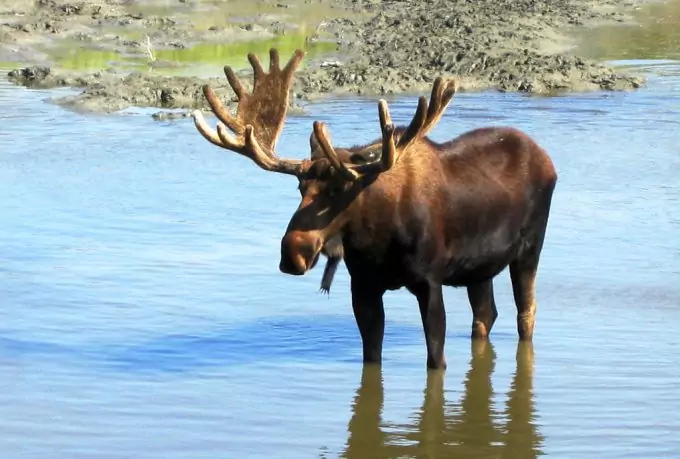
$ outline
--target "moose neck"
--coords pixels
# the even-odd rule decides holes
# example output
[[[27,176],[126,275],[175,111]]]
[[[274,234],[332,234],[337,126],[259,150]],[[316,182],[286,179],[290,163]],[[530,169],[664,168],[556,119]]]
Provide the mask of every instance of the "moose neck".
[[[392,241],[397,234],[402,233],[403,225],[409,225],[416,215],[426,211],[428,202],[438,202],[433,195],[437,189],[436,185],[441,179],[441,164],[437,147],[427,139],[421,139],[419,144],[406,153],[390,170],[361,178],[361,189],[353,203],[348,209],[348,220],[345,226],[343,244],[363,248],[370,247],[379,251]]]

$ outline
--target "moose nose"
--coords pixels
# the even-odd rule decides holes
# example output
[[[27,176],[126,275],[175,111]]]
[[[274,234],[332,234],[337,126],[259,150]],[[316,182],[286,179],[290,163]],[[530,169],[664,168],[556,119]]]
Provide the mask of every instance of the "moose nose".
[[[279,268],[282,273],[293,275],[304,275],[311,267],[315,256],[318,251],[315,247],[320,246],[320,241],[314,241],[310,235],[300,232],[292,232],[285,235],[282,240],[281,249],[281,258]]]
[[[298,256],[290,257],[282,256],[279,267],[280,271],[285,274],[294,275],[302,275],[307,271],[307,267],[305,261],[302,257]]]

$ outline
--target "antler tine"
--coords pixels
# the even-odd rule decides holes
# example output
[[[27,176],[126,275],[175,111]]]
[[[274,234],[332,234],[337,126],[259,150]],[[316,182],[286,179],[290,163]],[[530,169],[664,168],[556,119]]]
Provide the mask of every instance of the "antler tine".
[[[392,124],[392,121],[387,102],[383,99],[380,99],[378,105],[379,118],[381,129],[382,131],[387,126]]]
[[[459,80],[455,78],[448,80],[446,87],[443,92],[442,99],[442,104],[447,107],[454,96],[457,92],[460,86]]]
[[[304,50],[297,49],[294,54],[286,65],[282,70],[288,80],[292,77],[295,72],[300,64],[305,54]]]
[[[217,133],[207,123],[200,110],[194,110],[191,114],[195,125],[200,134],[206,139],[215,145],[220,147],[224,147],[222,142]]]
[[[436,102],[442,89],[442,77],[437,77],[434,82],[431,94],[429,106],[428,107],[427,99],[423,96],[419,96],[416,112],[410,124],[397,143],[399,147],[404,148],[410,144],[415,138],[419,136],[424,129],[428,120],[436,107]]]
[[[242,99],[246,93],[245,89],[242,84],[240,80],[236,75],[233,70],[230,66],[224,66],[223,70],[228,81],[237,96],[238,100]]]
[[[424,96],[420,96],[418,99],[417,109],[411,122],[400,138],[397,145],[402,148],[404,148],[409,144],[417,137],[425,124],[427,120],[428,108],[427,101]]]
[[[218,122],[216,131],[208,125],[200,110],[195,110],[191,113],[197,130],[209,141],[215,145],[235,152],[251,159],[264,170],[289,174],[296,175],[301,172],[302,161],[279,160],[265,152],[258,142],[253,132],[253,127],[249,125],[244,128],[244,141],[240,141],[230,134],[224,124]]]
[[[254,85],[258,82],[259,79],[263,77],[265,72],[259,59],[255,54],[251,52],[252,53],[248,53],[247,57],[253,69],[253,73]]]
[[[424,96],[419,97],[417,109],[412,121],[397,142],[397,147],[400,151],[406,149],[416,138],[425,136],[436,124],[440,119],[458,87],[458,82],[454,79],[447,81],[445,85],[442,76],[435,79],[431,93],[429,104]]]
[[[225,148],[250,158],[259,166],[264,169],[271,171],[275,170],[277,162],[271,157],[263,151],[261,147],[253,135],[253,129],[251,125],[246,126],[244,134],[244,141],[239,141],[226,131],[226,127],[220,123],[217,126],[217,133]]]
[[[313,122],[314,135],[324,154],[333,167],[342,174],[348,180],[352,181],[371,171],[384,172],[392,168],[399,159],[399,157],[414,140],[427,134],[441,117],[446,107],[457,90],[458,84],[457,80],[448,80],[445,85],[443,78],[438,77],[433,84],[429,105],[425,96],[419,97],[416,111],[409,125],[395,143],[395,128],[392,122],[387,101],[381,98],[378,105],[379,117],[382,135],[382,154],[380,160],[362,165],[347,165],[341,161],[331,144],[326,126],[318,121]]]
[[[269,70],[271,74],[271,72],[280,71],[279,62],[279,54],[277,49],[271,47],[270,52],[270,63]]]
[[[427,117],[428,121],[434,117],[437,113],[440,107],[442,101],[442,97],[444,89],[443,83],[443,79],[441,76],[436,78],[432,88],[428,110]]]
[[[203,93],[212,111],[219,120],[226,125],[237,134],[241,134],[244,132],[245,126],[235,117],[230,114],[224,106],[212,88],[207,83],[203,87]],[[225,68],[225,72],[230,84],[237,94],[238,95],[240,90],[241,92],[240,100],[244,91],[240,81],[233,72],[231,68]],[[236,82],[232,85],[232,81]]]
[[[347,179],[347,180],[352,181],[359,177],[360,174],[346,166],[338,157],[338,156],[330,142],[329,137],[328,129],[325,124],[319,121],[315,121],[313,124],[313,130],[316,138],[324,154],[333,167]]]
[[[395,128],[392,122],[387,102],[382,98],[378,103],[378,108],[382,138],[382,154],[379,160],[369,163],[358,165],[347,166],[343,163],[337,165],[332,161],[333,166],[339,169],[347,170],[349,172],[342,172],[347,175],[348,179],[354,180],[362,175],[373,172],[384,172],[392,168],[398,159],[394,136]],[[324,148],[323,144],[319,138],[321,146]],[[321,137],[317,133],[317,138]],[[350,173],[353,177],[348,177]]]
[[[313,122],[314,135],[322,151],[334,169],[343,175],[346,180],[353,181],[368,173],[375,172],[384,172],[392,168],[398,159],[398,149],[394,139],[395,128],[392,122],[387,102],[382,98],[378,105],[379,118],[382,135],[382,154],[379,160],[369,163],[358,165],[349,165],[341,161],[330,142],[328,130],[324,123],[317,121]],[[423,123],[425,119],[425,115],[427,107],[424,101],[419,106],[418,116],[414,117],[413,123]]]
[[[394,137],[394,126],[391,119],[387,102],[383,98],[379,102],[379,114],[382,136],[382,144],[381,167],[382,171],[387,171],[394,165],[397,159],[396,147]]]
[[[221,101],[209,85],[203,85],[203,93],[211,109],[218,119],[217,132],[206,124],[200,111],[193,112],[194,123],[201,135],[213,144],[250,158],[259,166],[266,170],[300,176],[305,161],[281,159],[274,152],[275,146],[284,124],[289,100],[289,94],[293,74],[305,54],[303,50],[297,50],[282,73],[279,67],[279,55],[277,50],[272,48],[270,52],[270,61],[269,72],[265,72],[260,61],[254,53],[248,53],[248,59],[253,69],[253,91],[247,92],[231,67],[225,66],[224,71],[228,81],[238,99],[238,103],[235,115],[230,114]],[[227,129],[233,130],[233,136]]]
[[[431,95],[430,106],[428,111],[427,120],[420,134],[422,136],[426,135],[439,121],[443,115],[451,100],[457,91],[459,84],[457,79],[449,79],[445,85],[442,77],[438,77],[435,82]]]

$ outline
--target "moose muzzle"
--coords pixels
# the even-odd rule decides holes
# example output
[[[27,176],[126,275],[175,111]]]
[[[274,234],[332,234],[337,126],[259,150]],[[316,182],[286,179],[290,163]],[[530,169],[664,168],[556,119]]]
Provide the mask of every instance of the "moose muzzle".
[[[281,256],[279,268],[282,273],[293,275],[302,275],[314,267],[322,247],[322,243],[321,238],[313,232],[292,231],[285,234],[281,242]]]

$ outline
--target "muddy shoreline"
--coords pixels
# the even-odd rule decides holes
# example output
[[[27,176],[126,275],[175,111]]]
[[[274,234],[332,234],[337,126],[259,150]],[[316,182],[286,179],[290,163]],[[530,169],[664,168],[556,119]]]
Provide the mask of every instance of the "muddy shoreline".
[[[252,44],[264,49],[267,42],[283,42],[282,59],[300,45],[312,50],[296,76],[292,104],[300,109],[305,102],[335,95],[375,96],[415,93],[427,90],[437,75],[459,76],[463,92],[490,89],[541,94],[596,90],[630,90],[645,84],[642,78],[569,53],[580,30],[598,23],[627,21],[638,1],[530,0],[433,0],[419,1],[341,0],[238,0],[223,2],[184,0],[141,3],[135,0],[36,1],[0,0],[0,61],[16,68],[7,75],[13,83],[34,88],[73,87],[82,92],[53,101],[72,110],[91,112],[114,112],[131,106],[181,109],[206,108],[200,87],[208,81],[225,99],[233,95],[222,74],[208,77],[190,74],[192,66],[200,64],[201,56],[183,63],[163,56],[173,56],[172,50],[190,50],[195,46],[232,44],[246,50]],[[64,52],[112,56],[94,68],[76,69],[66,67],[60,57]],[[138,65],[133,70],[121,65],[126,56]],[[175,68],[182,68],[184,75],[172,75]],[[159,120],[174,115],[159,114]]]

